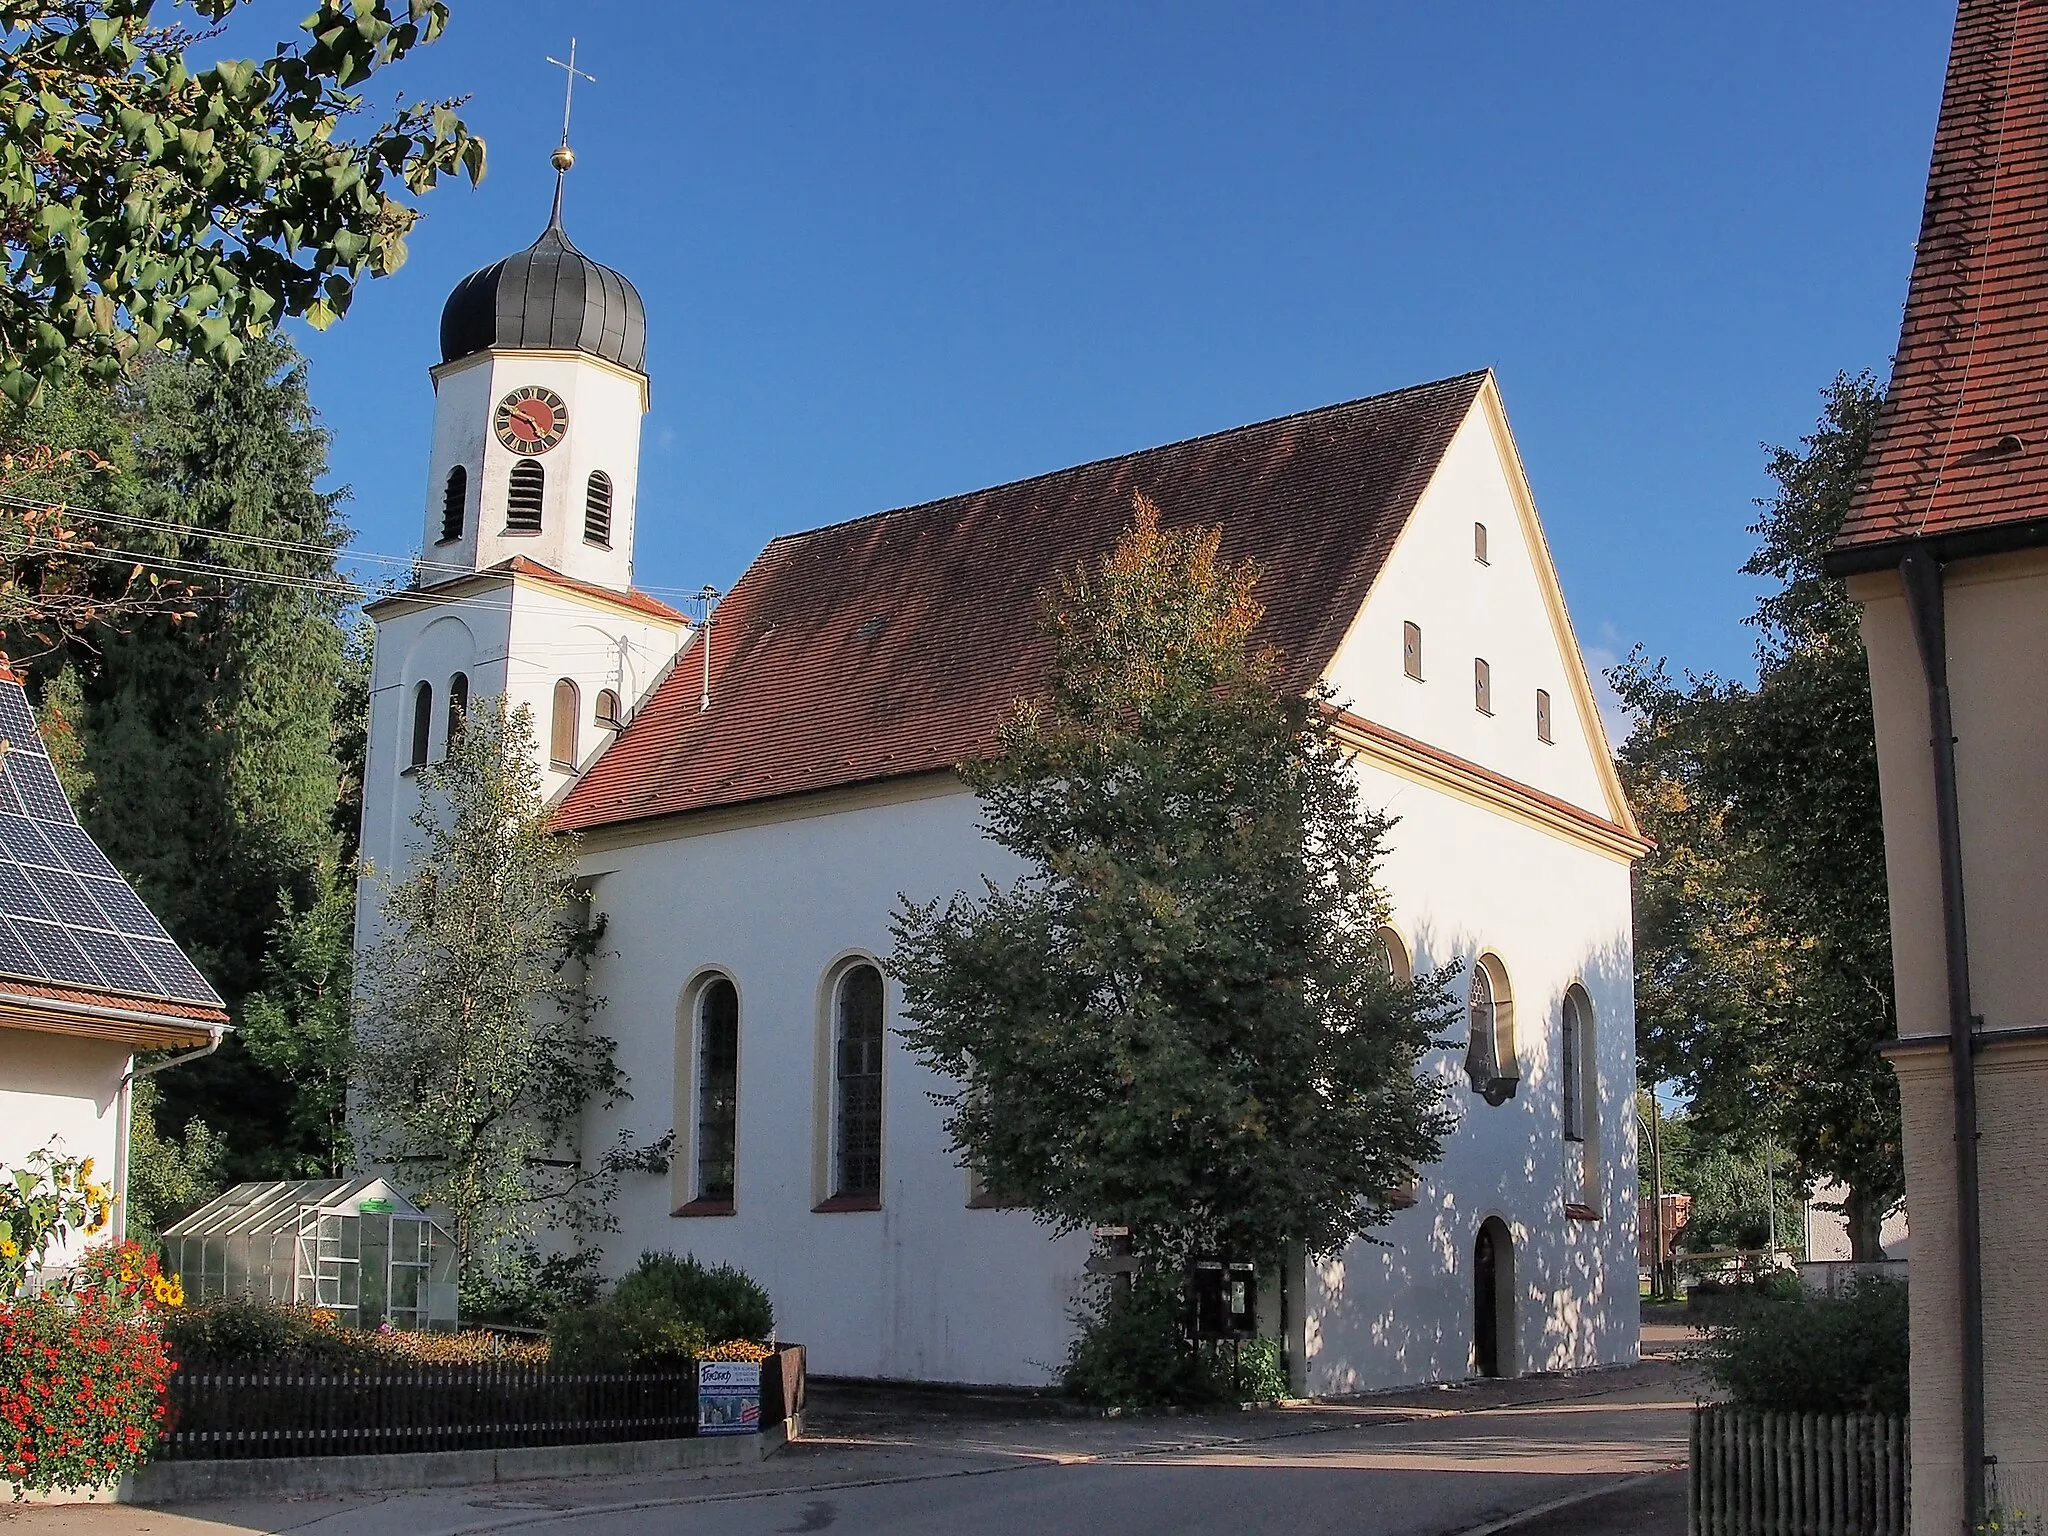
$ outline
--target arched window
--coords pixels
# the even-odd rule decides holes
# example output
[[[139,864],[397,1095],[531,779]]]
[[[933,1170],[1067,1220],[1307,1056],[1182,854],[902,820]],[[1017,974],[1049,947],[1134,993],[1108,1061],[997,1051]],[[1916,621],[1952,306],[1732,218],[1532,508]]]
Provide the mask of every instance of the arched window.
[[[612,689],[600,690],[596,698],[594,713],[595,722],[600,727],[614,732],[622,728],[619,697]]]
[[[1514,1095],[1519,1077],[1513,1030],[1514,1013],[1512,996],[1505,970],[1493,955],[1481,955],[1473,965],[1468,1001],[1469,1030],[1466,1070],[1473,1089],[1496,1107]]]
[[[883,1001],[883,980],[876,966],[864,963],[851,966],[838,981],[834,1003],[834,1073],[832,1194],[835,1199],[879,1200],[881,1190]]]
[[[1600,1212],[1600,1106],[1596,1024],[1589,997],[1581,986],[1575,984],[1566,991],[1562,1010],[1564,1047],[1560,1062],[1565,1100],[1564,1125],[1567,1145],[1567,1214],[1580,1219],[1598,1219]]]
[[[1551,697],[1547,690],[1539,689],[1536,692],[1536,728],[1539,741],[1546,744],[1552,743]]]
[[[1474,548],[1475,560],[1482,565],[1490,564],[1488,546],[1488,536],[1486,526],[1482,523],[1474,522]]]
[[[538,460],[520,459],[511,471],[508,493],[506,529],[507,533],[539,533],[542,528],[542,507],[545,484],[545,472]]]
[[[1474,659],[1474,696],[1476,711],[1491,716],[1490,665],[1485,659]]]
[[[695,1200],[730,1206],[735,1198],[739,1000],[733,981],[720,975],[704,986],[698,997],[696,1053]]]
[[[1570,1141],[1583,1141],[1582,1084],[1582,1054],[1581,1025],[1575,989],[1567,992],[1562,1007],[1560,1064],[1561,1113],[1565,1138]]]
[[[1412,621],[1403,623],[1403,664],[1405,676],[1415,680],[1422,680],[1422,633],[1420,625]]]
[[[554,685],[551,717],[550,758],[553,768],[573,771],[578,763],[579,692],[573,681],[563,678]]]
[[[421,767],[428,761],[434,702],[431,684],[423,680],[416,685],[415,691],[410,764],[414,768]]]
[[[1405,986],[1413,981],[1412,962],[1407,949],[1398,932],[1391,927],[1383,927],[1378,930],[1377,938],[1393,980]]]
[[[448,687],[446,743],[451,746],[460,731],[469,701],[469,682],[465,673],[457,672],[451,676]],[[444,744],[444,753],[449,748]]]
[[[609,549],[611,540],[613,488],[609,476],[601,471],[591,473],[588,479],[586,497],[585,541]]]
[[[467,491],[467,475],[465,466],[457,465],[450,470],[446,481],[442,511],[440,542],[447,543],[459,540],[464,532]]]

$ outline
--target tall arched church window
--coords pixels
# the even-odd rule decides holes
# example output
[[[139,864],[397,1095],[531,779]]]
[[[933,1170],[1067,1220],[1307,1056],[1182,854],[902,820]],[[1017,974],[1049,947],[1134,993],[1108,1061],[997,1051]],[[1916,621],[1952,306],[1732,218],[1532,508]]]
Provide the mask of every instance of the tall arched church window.
[[[1403,623],[1403,661],[1404,675],[1419,682],[1423,678],[1422,633],[1419,624],[1411,621]]]
[[[1536,692],[1536,726],[1537,736],[1540,742],[1548,744],[1553,742],[1552,728],[1551,697],[1547,690],[1539,689]]]
[[[539,533],[542,528],[542,509],[545,486],[545,470],[537,460],[521,459],[512,468],[508,489],[506,531],[510,533]]]
[[[606,689],[600,691],[596,698],[594,710],[594,722],[603,729],[616,731],[622,728],[619,696],[614,690]]]
[[[695,1182],[694,1198],[700,1201],[730,1205],[735,1200],[739,999],[733,981],[720,975],[709,982],[700,992],[697,1009],[696,1073]]]
[[[563,678],[554,685],[551,716],[550,753],[551,765],[557,769],[574,771],[578,760],[578,733],[580,706],[579,692],[573,681]]]
[[[601,471],[591,473],[587,483],[586,498],[585,541],[609,549],[611,541],[613,488],[610,477]]]
[[[415,687],[410,760],[410,766],[417,768],[424,765],[428,760],[431,741],[434,702],[432,685],[423,679]]]
[[[837,1199],[880,1200],[881,1176],[884,1009],[883,979],[877,967],[863,962],[850,967],[837,982],[834,1011],[834,1102],[831,1194]]]
[[[1482,714],[1491,715],[1490,664],[1484,659],[1475,659],[1474,668],[1474,697],[1476,710]]]
[[[1568,1214],[1581,1219],[1597,1219],[1599,1214],[1600,1164],[1600,1106],[1596,1027],[1591,1001],[1582,987],[1576,984],[1567,989],[1562,1007],[1563,1045],[1560,1062],[1565,1100],[1563,1125],[1567,1142]]]
[[[445,752],[459,734],[469,703],[469,681],[465,673],[457,672],[451,676],[448,687],[446,738]]]
[[[467,474],[465,466],[457,465],[450,470],[445,484],[441,523],[440,542],[447,543],[459,540],[463,535],[466,512],[467,488]]]
[[[1411,983],[1413,978],[1412,961],[1406,946],[1397,931],[1390,927],[1383,927],[1378,930],[1377,939],[1390,973],[1395,981],[1403,986]]]
[[[1468,1044],[1466,1070],[1473,1089],[1496,1107],[1514,1095],[1519,1078],[1514,1035],[1514,1006],[1506,972],[1496,957],[1484,953],[1473,964],[1468,1001]]]

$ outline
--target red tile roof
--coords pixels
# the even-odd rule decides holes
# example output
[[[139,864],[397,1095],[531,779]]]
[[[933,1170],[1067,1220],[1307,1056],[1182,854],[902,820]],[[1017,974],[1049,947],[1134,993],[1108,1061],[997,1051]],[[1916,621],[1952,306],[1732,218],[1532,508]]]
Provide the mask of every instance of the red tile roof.
[[[1882,547],[1914,536],[1943,541],[1961,552],[1991,536],[2011,541],[2048,536],[2048,8],[2031,0],[1961,0],[1934,144],[1920,235],[1891,382],[1859,488],[1834,549],[1838,570],[1880,563]]]
[[[395,592],[366,605],[365,611],[372,614],[432,597],[435,601],[460,591],[464,586],[507,576],[522,576],[633,610],[649,617],[686,624],[685,615],[648,594],[635,590],[622,592],[570,576],[523,556],[516,556],[477,571],[465,573],[427,587]]]
[[[1190,440],[774,540],[717,609],[711,633],[711,709],[700,711],[701,656],[692,648],[557,810],[562,828],[581,829],[938,769],[984,751],[1015,701],[1042,688],[1049,652],[1039,630],[1039,596],[1058,572],[1104,553],[1130,521],[1134,492],[1152,496],[1166,526],[1221,525],[1223,555],[1263,564],[1261,637],[1286,658],[1289,685],[1305,690],[1318,680],[1487,376],[1475,373]]]

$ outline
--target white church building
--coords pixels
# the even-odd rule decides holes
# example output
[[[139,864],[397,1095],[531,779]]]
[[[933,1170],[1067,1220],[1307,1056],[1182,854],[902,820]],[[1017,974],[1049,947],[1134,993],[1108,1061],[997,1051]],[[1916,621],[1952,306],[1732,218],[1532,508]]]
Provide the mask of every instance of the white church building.
[[[631,587],[641,415],[647,407],[644,310],[630,282],[578,253],[562,230],[558,216],[534,246],[464,280],[443,312],[421,581],[378,603],[362,850],[379,872],[403,872],[417,766],[443,752],[450,709],[495,694],[532,706],[548,755],[546,784],[609,932],[596,983],[634,1097],[586,1127],[586,1146],[675,1132],[673,1172],[628,1177],[605,1253],[614,1272],[648,1248],[738,1264],[769,1289],[783,1336],[807,1343],[816,1373],[965,1383],[1042,1384],[1064,1356],[1091,1246],[988,1198],[947,1143],[932,1077],[897,1037],[901,996],[883,965],[900,896],[921,902],[1022,872],[978,831],[978,803],[954,770],[1046,676],[1036,603],[1056,572],[1106,552],[1145,492],[1171,525],[1221,525],[1224,556],[1261,562],[1262,639],[1281,650],[1292,687],[1332,686],[1366,803],[1396,816],[1384,868],[1396,965],[1460,966],[1464,1040],[1425,1059],[1451,1088],[1458,1124],[1378,1239],[1296,1267],[1271,1288],[1261,1321],[1285,1335],[1298,1389],[1317,1395],[1634,1360],[1638,1297],[1630,864],[1645,848],[1617,781],[1587,673],[1492,374],[1467,374],[773,540],[716,608],[709,630]],[[358,943],[377,931],[375,883],[364,888]]]

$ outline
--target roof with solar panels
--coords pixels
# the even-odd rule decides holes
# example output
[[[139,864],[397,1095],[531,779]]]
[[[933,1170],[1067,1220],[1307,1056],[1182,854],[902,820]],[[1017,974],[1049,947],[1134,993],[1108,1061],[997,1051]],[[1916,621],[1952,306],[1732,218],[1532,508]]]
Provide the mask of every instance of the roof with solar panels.
[[[56,775],[19,679],[0,658],[0,1024],[125,1040],[140,1046],[169,1047],[206,1042],[227,1019],[220,998],[80,825]]]

